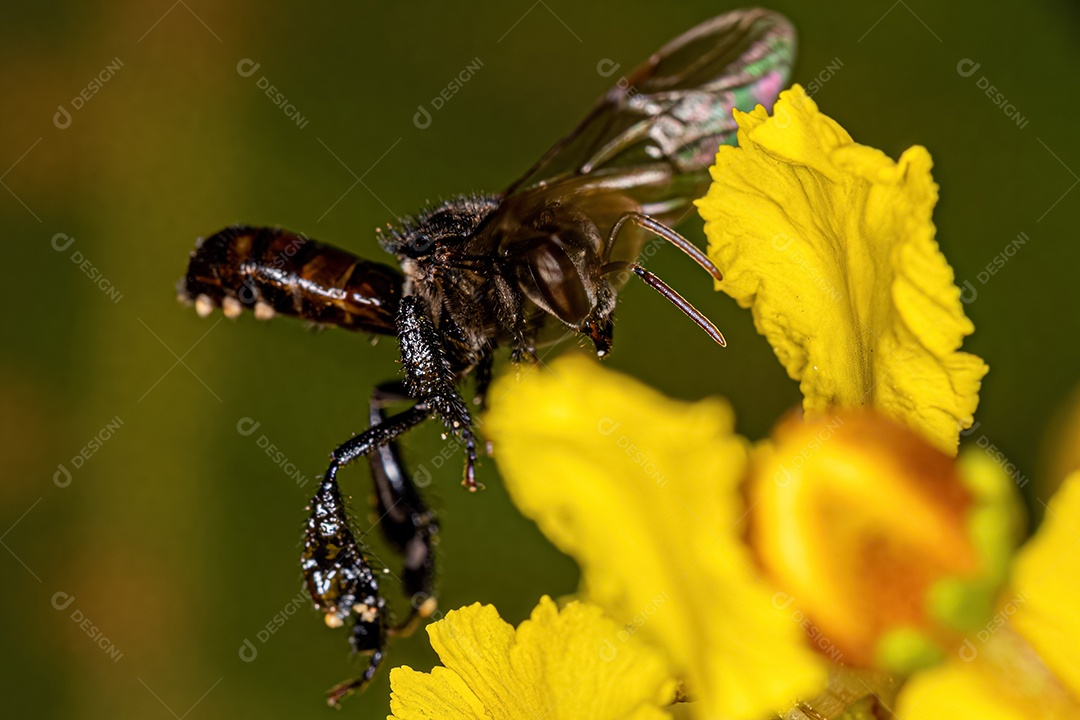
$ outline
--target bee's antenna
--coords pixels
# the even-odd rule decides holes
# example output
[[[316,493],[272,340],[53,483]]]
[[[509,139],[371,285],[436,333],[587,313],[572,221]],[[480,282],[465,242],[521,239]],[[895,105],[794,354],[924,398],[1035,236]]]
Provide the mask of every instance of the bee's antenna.
[[[709,273],[717,281],[723,281],[723,276],[720,271],[701,250],[691,243],[677,232],[647,215],[633,212],[629,212],[621,216],[612,228],[606,243],[603,256],[605,260],[609,258],[617,235],[627,222],[631,222],[640,227],[669,242],[683,252]]]
[[[722,347],[726,346],[726,342],[722,334],[711,321],[656,275],[638,264],[621,261],[605,264],[601,269],[601,274],[604,275],[625,270],[631,271],[651,287],[662,295],[689,317],[716,342]]]

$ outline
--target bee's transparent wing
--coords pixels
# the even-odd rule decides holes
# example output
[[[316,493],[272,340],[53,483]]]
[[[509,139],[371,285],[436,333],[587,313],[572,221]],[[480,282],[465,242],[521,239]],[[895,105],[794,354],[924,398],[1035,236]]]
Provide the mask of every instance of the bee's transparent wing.
[[[720,144],[735,143],[736,126],[731,111],[736,108],[749,112],[758,103],[770,108],[788,78],[795,51],[795,32],[790,22],[780,14],[760,9],[733,11],[704,22],[668,43],[605,94],[585,119],[507,190],[508,199],[515,194],[596,193],[619,192],[634,198],[644,211],[663,219],[703,193],[708,181],[707,170]]]

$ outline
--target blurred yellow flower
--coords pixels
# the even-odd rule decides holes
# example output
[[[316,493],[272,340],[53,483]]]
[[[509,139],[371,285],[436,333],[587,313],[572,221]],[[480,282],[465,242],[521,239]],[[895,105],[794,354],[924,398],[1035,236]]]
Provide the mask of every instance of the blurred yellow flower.
[[[825,685],[825,667],[806,645],[802,629],[772,598],[773,588],[759,578],[747,547],[741,539],[745,509],[738,487],[746,466],[746,441],[733,433],[733,416],[727,404],[718,400],[684,403],[670,400],[631,379],[603,369],[595,362],[572,354],[553,363],[550,370],[530,369],[519,379],[504,375],[492,389],[492,397],[501,398],[488,413],[485,428],[494,445],[504,481],[518,507],[536,522],[553,543],[579,561],[588,598],[625,626],[627,637],[638,634],[664,650],[694,699],[694,717],[752,718],[788,707],[793,700],[815,694]]]
[[[581,564],[584,594],[634,634],[665,650],[676,675],[686,683],[693,717],[754,718],[815,697],[824,687],[830,662],[907,673],[937,661],[960,644],[964,632],[987,622],[1019,531],[1017,496],[1003,470],[976,457],[957,463],[912,431],[873,412],[849,410],[812,423],[790,418],[747,459],[746,441],[734,434],[731,410],[721,400],[679,403],[581,356],[570,355],[549,365],[498,379],[486,425],[513,501],[553,542]]]
[[[1018,557],[1014,568],[1013,587],[1027,599],[1012,621],[1017,631],[1029,641],[1049,666],[1053,668],[1076,696],[1080,698],[1080,614],[1077,601],[1080,588],[1080,473],[1073,473],[1048,504],[1046,520],[1035,536],[1025,547]]]
[[[962,309],[952,271],[936,244],[931,216],[937,197],[929,153],[919,145],[908,149],[896,163],[876,149],[855,143],[844,129],[822,113],[799,85],[781,93],[771,118],[760,105],[751,113],[736,112],[739,147],[721,146],[711,171],[714,181],[706,197],[697,202],[710,243],[709,254],[726,278],[716,286],[752,310],[757,330],[767,338],[790,376],[800,382],[807,418],[819,417],[834,407],[870,406],[911,426],[944,451],[955,454],[960,430],[970,426],[986,364],[978,357],[958,351],[963,337],[974,330]]]
[[[963,632],[986,621],[1022,529],[1018,497],[1008,477],[981,453],[956,462],[905,426],[870,410],[837,410],[829,416],[808,422],[794,416],[781,423],[768,441],[758,444],[745,488],[749,524],[748,541],[772,581],[783,589],[785,600],[810,617],[831,651],[835,648],[846,665],[881,668],[904,674],[936,662],[960,643]]]
[[[432,644],[443,664],[424,674],[403,665],[391,671],[391,714],[387,720],[492,720],[572,719],[577,720],[664,720],[671,717],[663,708],[674,700],[675,688],[661,655],[630,638],[625,643],[619,639],[620,628],[596,607],[574,601],[560,611],[546,595],[517,630],[501,619],[493,606],[476,604],[448,612],[445,618],[426,627]]]
[[[1080,616],[1076,594],[1080,584],[1080,473],[1072,474],[1048,505],[1046,522],[1016,557],[1010,592],[1006,593],[993,618],[972,635],[949,663],[915,677],[902,691],[897,709],[900,716],[910,720],[936,720],[943,717],[978,720],[1063,719],[1080,717]]]

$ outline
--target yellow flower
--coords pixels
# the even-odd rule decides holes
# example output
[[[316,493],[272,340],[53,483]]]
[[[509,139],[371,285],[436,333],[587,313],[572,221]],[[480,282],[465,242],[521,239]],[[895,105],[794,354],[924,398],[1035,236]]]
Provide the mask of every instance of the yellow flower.
[[[982,453],[956,461],[901,424],[869,410],[838,410],[828,417],[810,421],[790,417],[775,430],[771,440],[758,445],[746,485],[749,527],[747,539],[770,578],[783,590],[784,601],[811,619],[820,638],[816,644],[835,660],[859,667],[877,667],[904,674],[933,663],[959,644],[963,632],[986,621],[1022,525],[1017,494],[1006,474]]]
[[[1073,473],[1047,506],[1047,519],[1036,535],[1023,550],[1016,562],[1013,583],[1018,593],[1023,593],[1026,600],[1013,622],[1018,632],[1025,637],[1075,694],[1080,698],[1080,615],[1077,611],[1077,592],[1080,587],[1080,473]]]
[[[824,687],[829,661],[907,673],[937,661],[960,644],[964,632],[987,621],[1019,531],[1015,490],[1001,469],[980,454],[957,463],[914,432],[871,411],[841,411],[822,421],[788,420],[747,459],[745,441],[734,434],[730,408],[718,400],[678,403],[576,354],[496,383],[486,425],[507,487],[519,508],[536,522],[549,539],[581,564],[584,594],[632,632],[665,650],[676,674],[685,681],[694,717],[757,717],[814,698]]]
[[[632,638],[621,642],[619,627],[593,606],[574,601],[560,611],[546,595],[517,630],[501,619],[493,606],[477,604],[448,612],[445,618],[426,627],[432,644],[443,664],[424,674],[403,665],[391,671],[391,715],[387,720],[536,720],[541,717],[547,720],[665,720],[671,716],[661,708],[674,700],[675,683],[671,680],[662,657]]]
[[[674,670],[687,682],[696,717],[752,718],[788,707],[793,700],[817,693],[825,684],[825,668],[804,641],[803,631],[787,610],[773,602],[773,588],[759,578],[747,547],[741,540],[745,511],[738,485],[746,466],[746,441],[733,434],[732,410],[720,400],[678,403],[575,354],[552,363],[551,370],[533,369],[520,379],[503,376],[492,389],[493,405],[485,422],[507,487],[519,508],[536,521],[549,539],[581,564],[587,596],[626,627],[626,636],[639,635],[665,650]]]
[[[1080,716],[1080,615],[1077,611],[1077,589],[1080,585],[1080,472],[1070,476],[1048,506],[1046,522],[1022,550],[1015,561],[1011,592],[1006,593],[992,620],[973,634],[949,663],[916,677],[900,694],[898,714],[908,720],[947,718],[982,720],[1073,718]]]
[[[938,195],[930,173],[931,159],[924,147],[911,147],[895,163],[877,149],[857,144],[797,86],[781,94],[771,118],[761,106],[747,114],[736,111],[739,147],[721,146],[712,171],[713,183],[706,197],[697,202],[710,242],[709,255],[726,277],[717,286],[752,311],[757,329],[769,341],[790,376],[799,381],[808,418],[820,417],[834,407],[870,406],[911,426],[947,453],[955,454],[960,430],[970,426],[986,364],[977,357],[957,350],[974,327],[964,315],[951,269],[935,243],[931,214]]]

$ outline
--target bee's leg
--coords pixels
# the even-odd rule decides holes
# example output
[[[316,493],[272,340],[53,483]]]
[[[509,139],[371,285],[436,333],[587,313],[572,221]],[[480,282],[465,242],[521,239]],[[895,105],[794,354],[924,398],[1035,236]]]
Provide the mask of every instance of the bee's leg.
[[[310,504],[310,515],[306,525],[301,562],[307,589],[317,609],[323,612],[326,625],[337,628],[349,622],[353,622],[350,640],[355,652],[372,652],[369,668],[360,679],[343,684],[331,691],[329,702],[335,705],[345,694],[369,681],[381,660],[385,636],[385,602],[379,592],[378,577],[366,559],[363,547],[354,535],[336,479],[339,468],[393,440],[428,417],[431,411],[424,403],[420,404],[383,422],[346,442],[331,454],[332,461]]]
[[[361,677],[340,683],[329,690],[327,694],[327,702],[332,707],[338,708],[342,700],[356,690],[364,687],[375,675],[384,655],[381,649],[372,653],[369,665]]]
[[[400,579],[404,592],[410,599],[412,609],[407,619],[389,632],[395,635],[408,634],[420,619],[430,617],[437,607],[434,585],[434,544],[437,538],[438,527],[435,515],[426,505],[417,487],[417,483],[425,485],[431,478],[425,467],[410,477],[401,457],[396,441],[391,440],[368,455],[373,480],[381,530],[389,545],[405,559]],[[370,425],[376,427],[386,421],[384,410],[386,405],[411,399],[400,382],[379,385],[372,394],[370,405]]]
[[[490,348],[485,350],[474,370],[476,393],[473,401],[479,408],[482,413],[487,407],[487,394],[492,378],[492,374],[494,355]]]
[[[387,443],[428,417],[430,412],[426,406],[418,405],[351,439],[333,452],[331,463],[310,503],[310,513],[305,530],[302,566],[307,588],[317,608],[323,611],[328,625],[341,626],[360,605],[372,605],[368,598],[377,595],[378,583],[366,561],[360,544],[355,538],[336,479],[339,468]]]
[[[537,359],[534,337],[536,332],[530,328],[524,314],[522,294],[520,290],[512,286],[501,274],[495,273],[492,278],[495,289],[500,303],[506,310],[506,315],[511,321],[511,337],[510,342],[511,358],[513,362],[518,363],[530,359],[535,363]]]
[[[479,409],[482,414],[487,408],[487,395],[491,383],[494,354],[492,348],[486,348],[474,370],[476,387],[476,392],[473,402]],[[485,440],[485,451],[488,458],[493,456],[493,446],[491,440]]]
[[[464,446],[466,457],[463,485],[473,492],[479,487],[475,480],[476,442],[472,427],[472,420],[465,402],[455,387],[455,379],[438,334],[421,299],[415,296],[408,296],[401,300],[397,322],[402,361],[406,374],[405,385],[410,395],[419,401],[418,406],[425,406],[442,420],[449,431],[459,439]]]
[[[327,692],[327,702],[332,707],[338,708],[342,700],[356,690],[362,690],[374,677],[385,655],[384,647],[387,635],[385,627],[385,613],[381,604],[377,611],[358,612],[354,620],[353,631],[350,641],[355,652],[369,654],[369,664],[358,678],[347,680],[336,685]]]

